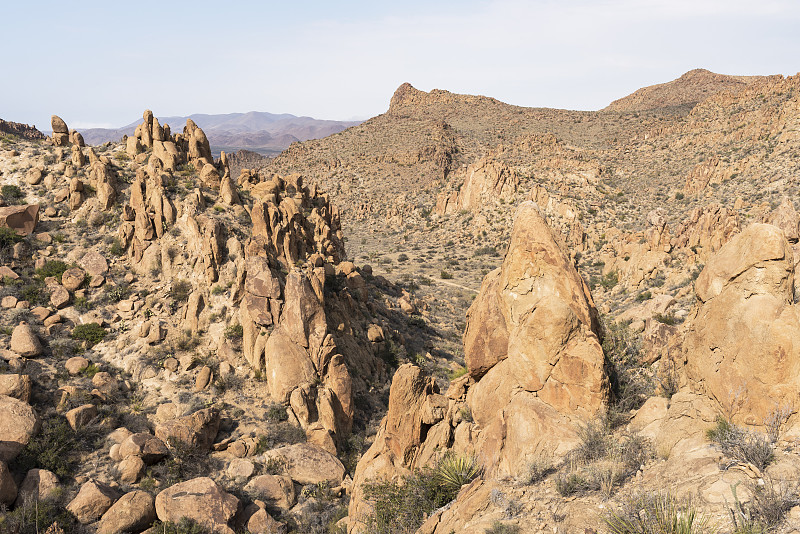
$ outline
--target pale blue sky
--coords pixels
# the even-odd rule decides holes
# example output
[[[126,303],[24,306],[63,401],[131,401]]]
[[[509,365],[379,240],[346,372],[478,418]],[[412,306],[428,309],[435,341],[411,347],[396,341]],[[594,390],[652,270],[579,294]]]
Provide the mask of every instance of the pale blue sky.
[[[392,92],[406,80],[423,91],[438,88],[460,93],[489,95],[511,104],[596,110],[640,87],[668,81],[693,68],[701,67],[726,74],[796,74],[800,69],[800,3],[795,0],[561,0],[488,0],[376,2],[334,1],[256,2],[161,1],[113,2],[16,1],[0,0],[1,35],[5,50],[0,84],[0,118],[48,128],[50,114],[59,114],[71,127],[120,126],[133,121],[148,107],[160,116],[257,111],[297,114],[329,119],[367,118],[386,111]]]

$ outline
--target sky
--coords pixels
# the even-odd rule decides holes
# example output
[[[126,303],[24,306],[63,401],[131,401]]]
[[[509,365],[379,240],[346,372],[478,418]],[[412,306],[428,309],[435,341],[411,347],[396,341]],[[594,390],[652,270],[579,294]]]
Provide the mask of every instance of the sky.
[[[669,81],[696,67],[736,75],[774,74],[793,75],[800,71],[800,3],[796,0],[510,0],[302,1],[171,1],[103,2],[25,1],[1,0],[0,15],[5,50],[0,85],[0,118],[50,129],[50,115],[60,115],[71,128],[116,127],[134,122],[147,107],[159,116],[264,111],[340,120],[363,119],[385,112],[395,88],[407,81],[420,90],[443,89],[458,93],[487,95],[514,105],[589,110],[601,108],[643,86]]]

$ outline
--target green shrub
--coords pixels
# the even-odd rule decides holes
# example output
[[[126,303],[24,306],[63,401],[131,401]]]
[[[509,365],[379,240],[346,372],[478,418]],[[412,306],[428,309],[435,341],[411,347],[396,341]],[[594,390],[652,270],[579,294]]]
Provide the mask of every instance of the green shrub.
[[[48,277],[55,277],[60,283],[62,274],[69,268],[69,265],[59,260],[48,260],[42,267],[36,270],[36,274],[39,279],[43,280]]]
[[[169,292],[169,296],[177,303],[187,302],[192,290],[192,285],[189,281],[183,280],[178,280],[173,283],[171,288]]]
[[[230,326],[226,328],[225,333],[226,338],[231,339],[241,339],[243,336],[243,326],[240,324],[236,324]]]
[[[647,290],[638,294],[636,298],[637,301],[642,302],[648,300],[652,298],[652,293],[648,290]]]
[[[109,250],[110,253],[115,256],[121,256],[124,254],[125,250],[118,238],[114,238],[114,239]]]
[[[86,345],[90,348],[104,339],[107,333],[98,323],[87,323],[86,324],[76,325],[73,330],[71,338],[80,341],[85,341]]]
[[[450,371],[448,376],[450,380],[454,380],[463,376],[467,374],[468,370],[466,367],[462,366],[457,369],[453,370]]]
[[[680,500],[667,493],[639,493],[626,496],[619,507],[608,512],[603,518],[611,534],[700,534],[713,533],[717,530],[711,526],[710,521],[699,512],[691,500]]]
[[[654,317],[657,321],[663,324],[670,326],[674,326],[680,322],[672,313],[664,314],[658,313]]]
[[[485,530],[485,534],[517,534],[521,532],[521,528],[516,525],[508,525],[504,524],[499,521],[495,521],[489,529]]]
[[[440,278],[443,279],[453,279],[453,274],[448,271],[445,270],[441,270],[440,274]]]
[[[719,417],[715,426],[706,431],[706,435],[709,440],[717,444],[725,455],[742,462],[748,462],[762,470],[771,462],[774,456],[773,444],[766,435],[739,427],[723,417]]]
[[[40,433],[32,438],[20,454],[11,464],[14,471],[26,472],[31,469],[36,468],[47,469],[61,478],[72,476],[76,466],[75,452],[78,447],[76,435],[62,416],[54,416],[44,421]]]
[[[0,227],[0,250],[3,249],[9,248],[18,242],[22,240],[22,237],[17,234],[13,229],[6,227]]]
[[[733,507],[729,509],[734,527],[734,534],[765,534],[772,531],[784,521],[785,516],[792,508],[800,503],[798,496],[798,486],[797,482],[790,484],[783,481],[777,483],[767,476],[763,485],[752,483],[748,485],[752,497],[750,501],[744,504],[739,501],[737,494],[737,484],[730,486],[734,499]]]
[[[104,300],[108,302],[119,302],[126,299],[130,294],[130,287],[126,284],[122,284],[116,285],[106,284],[104,287]]]
[[[178,523],[156,521],[150,529],[159,534],[211,534],[211,531],[199,525],[194,521],[186,517],[182,517]]]
[[[638,409],[655,390],[655,382],[641,360],[641,340],[629,327],[628,323],[623,322],[603,321],[602,328],[602,347],[609,366],[609,373],[612,397],[612,407],[610,423],[614,426],[624,422],[629,415],[630,410]]]
[[[612,271],[603,276],[599,281],[599,285],[605,289],[610,290],[618,284],[619,280],[618,274],[616,271]]]
[[[3,185],[0,189],[0,193],[7,204],[11,205],[16,204],[23,204],[25,195],[23,191],[16,185],[9,184]]]

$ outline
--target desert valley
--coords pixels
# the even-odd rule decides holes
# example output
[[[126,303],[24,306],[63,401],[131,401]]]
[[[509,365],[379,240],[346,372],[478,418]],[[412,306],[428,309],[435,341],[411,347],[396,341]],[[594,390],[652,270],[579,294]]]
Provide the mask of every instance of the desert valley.
[[[800,212],[800,76],[731,76],[696,68],[673,81],[640,89],[596,112],[520,107],[491,98],[402,85],[388,98],[388,111],[362,122],[302,122],[303,133],[251,133],[253,147],[220,135],[218,157],[207,132],[191,119],[167,125],[149,110],[123,135],[94,145],[54,114],[49,136],[26,124],[0,122],[0,533],[507,534],[800,533]]]

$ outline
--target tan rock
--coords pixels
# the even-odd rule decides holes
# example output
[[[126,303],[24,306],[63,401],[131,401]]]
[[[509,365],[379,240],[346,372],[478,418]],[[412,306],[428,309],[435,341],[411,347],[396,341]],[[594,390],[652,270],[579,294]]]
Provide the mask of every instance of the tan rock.
[[[39,321],[43,321],[49,317],[52,313],[52,311],[42,306],[37,306],[33,308],[32,307],[31,312]]]
[[[7,464],[3,461],[0,461],[0,505],[5,505],[10,507],[14,502],[17,496],[17,486],[11,473],[8,468]]]
[[[70,296],[69,292],[65,287],[60,285],[54,284],[49,287],[50,291],[50,304],[57,309],[63,308],[68,304],[70,300]]]
[[[84,280],[86,274],[80,267],[75,267],[66,270],[62,275],[61,281],[63,286],[70,291],[75,291],[80,287]]]
[[[211,382],[213,378],[213,374],[211,369],[207,366],[204,366],[199,372],[196,378],[194,389],[195,393],[201,391],[208,387]]]
[[[100,254],[97,251],[91,250],[82,257],[78,262],[83,269],[92,276],[104,276],[108,271],[108,264],[105,258]]]
[[[134,433],[120,443],[120,457],[125,458],[132,455],[141,457],[144,462],[149,465],[155,463],[169,455],[169,451],[163,441],[157,437],[148,433]]]
[[[141,457],[130,455],[121,460],[117,467],[117,471],[121,482],[129,484],[136,483],[144,473],[146,469],[146,465]]]
[[[233,479],[247,479],[251,477],[255,470],[255,465],[249,460],[234,458],[228,466],[227,471],[228,476]]]
[[[326,482],[333,486],[340,484],[344,477],[345,473],[344,467],[337,457],[329,452],[311,444],[300,443],[271,450],[265,453],[265,457],[280,459],[285,463],[288,475],[296,482],[302,485]]]
[[[42,354],[42,347],[38,338],[31,327],[27,323],[23,322],[13,329],[10,346],[11,350],[23,357],[35,357]]]
[[[53,133],[64,134],[69,134],[69,129],[66,124],[64,120],[58,116],[54,115],[51,118],[51,128]]]
[[[0,377],[0,395],[12,397],[28,404],[30,399],[32,384],[30,375],[16,374],[2,374]]]
[[[75,356],[68,359],[65,363],[65,367],[69,374],[74,376],[80,373],[89,366],[90,363],[89,360],[81,356]]]
[[[118,534],[124,532],[140,532],[148,528],[156,520],[156,514],[153,497],[145,491],[135,490],[124,495],[113,504],[103,515],[97,527],[97,534]]]
[[[11,295],[6,296],[1,299],[0,304],[1,308],[10,309],[16,307],[18,300],[15,296]]]
[[[794,262],[792,250],[781,229],[771,225],[753,224],[730,240],[709,261],[695,283],[697,302],[686,321],[683,348],[687,375],[692,391],[703,394],[715,401],[722,413],[733,417],[736,422],[761,426],[771,412],[783,406],[794,406],[794,400],[800,392],[800,318],[793,302]]]
[[[44,501],[53,498],[59,486],[59,481],[56,475],[50,471],[43,469],[31,469],[27,473],[22,483],[19,487],[18,493],[15,505],[19,506],[25,503],[33,503],[39,501]]]
[[[286,476],[265,474],[257,476],[248,482],[244,487],[244,491],[254,499],[258,499],[265,502],[269,505],[284,510],[288,510],[293,507],[296,501],[296,495],[293,482],[291,478]]]
[[[187,446],[204,450],[210,449],[219,430],[220,416],[219,412],[213,408],[206,408],[189,415],[165,422],[156,426],[155,435],[165,442],[180,442]]]
[[[30,185],[38,185],[42,180],[44,175],[42,169],[37,167],[35,167],[28,170],[25,176],[25,182]]]
[[[0,396],[0,411],[3,415],[0,419],[0,460],[8,462],[14,459],[29,441],[38,431],[40,427],[40,421],[32,407],[25,402],[8,396]]]
[[[155,500],[155,505],[158,518],[162,521],[179,522],[181,518],[186,517],[204,527],[223,534],[231,534],[235,532],[227,525],[239,509],[239,500],[234,496],[227,493],[211,479],[206,477],[200,477],[171,486],[158,494]]]
[[[65,413],[65,416],[70,426],[74,430],[78,430],[93,420],[97,415],[97,407],[92,404],[86,404],[70,410]]]
[[[273,519],[266,510],[252,503],[245,512],[248,517],[246,525],[249,533],[256,534],[284,534],[288,531],[286,525]]]
[[[66,508],[76,517],[81,524],[88,524],[97,521],[112,505],[119,496],[118,492],[106,485],[98,481],[90,480],[83,484],[75,498],[67,504]]]

